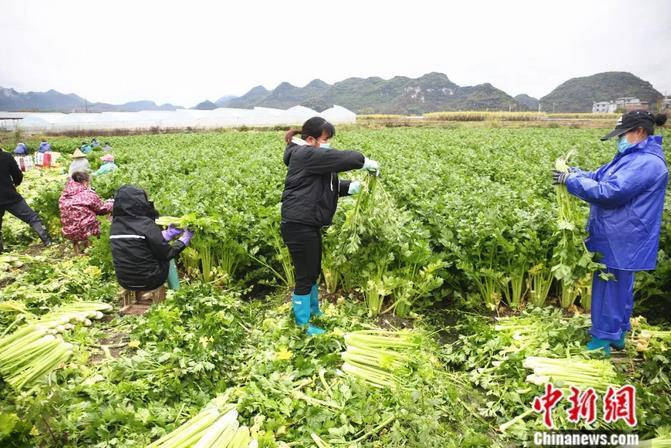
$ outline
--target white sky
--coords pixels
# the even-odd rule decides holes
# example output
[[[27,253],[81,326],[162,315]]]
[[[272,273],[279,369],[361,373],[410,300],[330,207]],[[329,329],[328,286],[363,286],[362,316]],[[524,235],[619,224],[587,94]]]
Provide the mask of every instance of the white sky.
[[[187,106],[228,94],[240,95],[259,84],[271,89],[284,80],[301,87],[316,77],[331,83],[353,76],[379,76],[387,79],[396,75],[416,77],[431,71],[443,72],[460,86],[488,82],[512,95],[526,93],[539,98],[570,77],[585,76],[604,71],[629,71],[653,84],[661,93],[671,93],[671,0],[564,0],[560,1],[526,0],[408,1],[342,0],[334,1],[256,0],[220,1],[92,0],[0,0],[0,85],[23,91],[44,91],[52,88],[64,93],[75,93],[91,101],[116,103],[144,99]]]

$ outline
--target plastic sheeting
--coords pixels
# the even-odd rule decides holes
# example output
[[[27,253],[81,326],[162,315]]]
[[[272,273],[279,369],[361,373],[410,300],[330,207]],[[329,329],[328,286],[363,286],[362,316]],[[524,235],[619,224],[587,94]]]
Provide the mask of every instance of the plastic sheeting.
[[[209,129],[247,126],[252,127],[260,127],[301,124],[310,117],[321,116],[334,124],[356,123],[356,114],[340,106],[336,105],[320,113],[303,106],[296,106],[286,110],[258,107],[251,109],[242,109],[220,108],[213,110],[199,110],[181,109],[174,111],[108,112],[98,113],[32,113],[0,112],[0,130],[13,130],[17,127],[27,131],[57,131],[96,130],[148,130],[153,128],[164,129]]]

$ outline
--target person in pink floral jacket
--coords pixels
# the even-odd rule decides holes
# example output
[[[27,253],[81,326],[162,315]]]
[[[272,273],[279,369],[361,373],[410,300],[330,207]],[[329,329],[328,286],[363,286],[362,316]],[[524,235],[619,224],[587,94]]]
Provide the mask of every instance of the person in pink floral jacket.
[[[97,219],[97,215],[111,214],[113,204],[112,200],[104,201],[89,187],[90,176],[84,172],[75,172],[68,181],[65,188],[60,197],[59,204],[63,236],[73,242],[75,255],[79,255],[84,248],[89,247],[89,236],[100,236],[100,224]]]

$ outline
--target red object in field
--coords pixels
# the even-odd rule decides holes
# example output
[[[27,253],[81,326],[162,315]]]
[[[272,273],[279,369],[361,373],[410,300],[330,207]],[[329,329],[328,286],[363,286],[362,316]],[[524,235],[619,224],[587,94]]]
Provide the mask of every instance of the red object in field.
[[[51,165],[51,155],[49,152],[45,152],[47,153],[44,153],[43,162],[43,167],[50,167]]]
[[[636,390],[633,385],[628,384],[617,389],[612,386],[608,387],[606,395],[603,400],[604,406],[604,421],[609,424],[618,420],[623,420],[631,427],[637,426],[636,407]]]
[[[544,415],[544,423],[547,428],[552,429],[554,428],[554,422],[552,418],[552,411],[562,399],[564,394],[561,388],[555,388],[552,384],[548,383],[546,386],[546,391],[544,395],[535,398],[533,404],[533,410]]]
[[[24,172],[26,171],[26,169],[24,161],[22,157],[20,158],[19,159],[19,166],[21,171]]]
[[[571,402],[571,406],[568,411],[568,420],[573,423],[579,422],[581,418],[590,424],[594,423],[596,420],[596,409],[597,395],[595,390],[591,387],[584,391],[574,386],[570,386],[571,395],[569,397],[569,401]]]

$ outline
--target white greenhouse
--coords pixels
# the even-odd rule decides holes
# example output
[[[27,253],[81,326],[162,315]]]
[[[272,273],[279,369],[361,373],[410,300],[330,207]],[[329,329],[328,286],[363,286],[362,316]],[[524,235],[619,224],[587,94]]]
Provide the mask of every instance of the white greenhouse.
[[[343,107],[336,105],[320,113],[303,106],[296,106],[286,110],[260,107],[245,109],[220,108],[213,110],[202,110],[180,109],[173,111],[109,112],[95,113],[40,113],[0,112],[0,130],[10,131],[19,128],[26,131],[51,132],[111,130],[123,130],[138,131],[154,129],[208,129],[242,127],[266,127],[280,125],[293,125],[300,124],[309,118],[315,116],[321,116],[334,124],[350,124],[356,122],[356,114]]]

